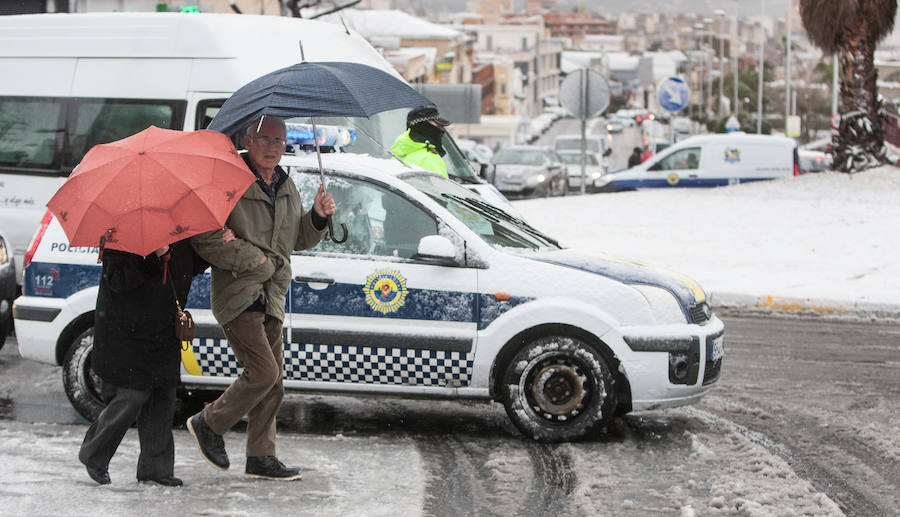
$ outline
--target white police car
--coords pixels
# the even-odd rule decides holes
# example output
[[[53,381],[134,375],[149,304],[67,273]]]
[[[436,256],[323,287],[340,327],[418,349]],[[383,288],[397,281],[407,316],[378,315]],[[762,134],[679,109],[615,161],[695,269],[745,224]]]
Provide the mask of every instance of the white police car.
[[[697,402],[719,377],[723,352],[723,323],[711,313],[703,290],[687,278],[628,261],[561,248],[552,238],[489,204],[460,185],[428,172],[411,170],[396,162],[348,154],[323,155],[328,187],[340,206],[334,222],[348,225],[350,239],[342,245],[325,240],[314,249],[292,255],[294,276],[286,303],[284,371],[286,389],[446,398],[492,399],[503,403],[510,418],[525,435],[544,441],[574,440],[593,434],[613,416],[635,410],[671,407]],[[69,247],[59,224],[48,215],[31,245],[23,295],[14,304],[19,351],[24,357],[63,366],[65,390],[74,407],[89,420],[102,409],[97,379],[90,368],[93,317],[99,273],[95,249]],[[188,304],[198,324],[197,336],[182,356],[182,383],[189,388],[224,388],[242,371],[210,312],[208,274],[196,277]],[[284,157],[282,163],[299,185],[307,205],[320,180],[314,155]]]

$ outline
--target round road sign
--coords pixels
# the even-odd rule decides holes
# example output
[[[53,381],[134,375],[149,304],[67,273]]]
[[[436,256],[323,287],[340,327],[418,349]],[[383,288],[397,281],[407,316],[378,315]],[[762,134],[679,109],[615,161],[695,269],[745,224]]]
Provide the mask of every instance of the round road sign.
[[[684,108],[688,104],[690,97],[690,89],[684,81],[676,77],[669,77],[660,84],[658,90],[658,99],[662,108],[671,112],[677,112]]]
[[[560,86],[559,99],[561,104],[576,118],[588,119],[603,113],[609,105],[610,93],[610,88],[608,83],[599,72],[588,69],[579,69],[568,74]]]

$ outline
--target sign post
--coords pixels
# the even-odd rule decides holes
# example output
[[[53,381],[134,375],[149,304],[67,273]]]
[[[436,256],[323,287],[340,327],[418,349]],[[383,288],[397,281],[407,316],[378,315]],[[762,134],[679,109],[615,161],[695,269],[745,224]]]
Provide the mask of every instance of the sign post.
[[[587,179],[586,170],[586,143],[587,119],[600,115],[608,108],[610,96],[610,86],[599,72],[585,68],[569,73],[561,84],[559,96],[560,102],[572,115],[581,119],[581,193],[584,194]]]

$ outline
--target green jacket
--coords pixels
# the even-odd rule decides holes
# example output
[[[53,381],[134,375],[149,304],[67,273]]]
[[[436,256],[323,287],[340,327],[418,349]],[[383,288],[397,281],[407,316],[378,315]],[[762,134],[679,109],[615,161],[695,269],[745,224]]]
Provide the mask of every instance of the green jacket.
[[[211,310],[216,319],[222,326],[233,320],[263,294],[267,314],[284,321],[285,298],[292,276],[290,258],[292,250],[302,250],[315,246],[326,232],[313,227],[311,210],[304,213],[298,189],[284,171],[279,170],[284,179],[277,191],[274,205],[258,183],[251,184],[227,219],[226,226],[234,231],[237,239],[226,244],[222,240],[223,230],[217,230],[191,237],[191,243],[198,254],[211,264]],[[265,263],[259,264],[263,254],[268,258]]]
[[[407,164],[416,165],[422,168],[436,173],[446,178],[450,177],[447,175],[446,165],[441,156],[436,151],[433,145],[427,142],[422,143],[411,139],[409,129],[405,133],[398,136],[391,148],[391,151]]]

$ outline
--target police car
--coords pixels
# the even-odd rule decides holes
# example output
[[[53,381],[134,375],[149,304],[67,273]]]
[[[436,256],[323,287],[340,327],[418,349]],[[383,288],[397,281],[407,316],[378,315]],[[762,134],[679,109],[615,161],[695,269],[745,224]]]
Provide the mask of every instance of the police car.
[[[521,433],[541,441],[574,440],[595,434],[612,417],[632,411],[678,406],[698,401],[719,378],[724,352],[724,325],[710,310],[704,291],[688,278],[631,261],[564,248],[551,237],[489,203],[461,185],[428,172],[412,170],[395,161],[340,153],[323,155],[328,187],[340,207],[334,222],[347,224],[350,238],[342,245],[324,239],[316,248],[292,254],[293,278],[287,298],[284,328],[284,386],[289,390],[500,401]],[[48,213],[29,248],[23,294],[14,309],[20,354],[27,358],[63,366],[65,391],[76,410],[90,420],[102,409],[99,384],[90,367],[93,317],[99,273],[96,248],[71,248],[59,224]],[[198,325],[196,337],[182,352],[181,380],[186,388],[224,389],[242,370],[210,311],[208,274],[194,280],[188,304]],[[320,181],[315,155],[285,156],[281,163],[301,189],[307,207]]]

